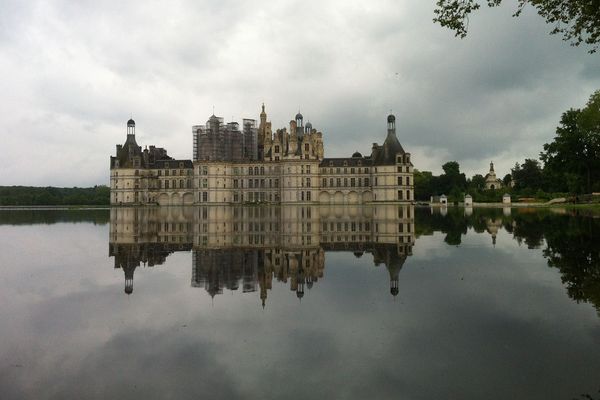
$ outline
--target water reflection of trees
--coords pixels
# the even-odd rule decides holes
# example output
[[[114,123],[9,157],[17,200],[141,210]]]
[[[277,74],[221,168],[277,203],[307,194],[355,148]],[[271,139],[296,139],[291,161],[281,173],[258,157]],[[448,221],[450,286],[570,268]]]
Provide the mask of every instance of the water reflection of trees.
[[[30,225],[64,223],[69,223],[90,222],[97,225],[101,225],[108,224],[110,220],[110,214],[108,209],[11,209],[4,209],[0,211],[0,225]]]
[[[514,209],[510,210],[496,209],[477,209],[468,211],[464,209],[451,207],[443,212],[437,209],[421,208],[416,210],[415,228],[417,237],[439,231],[445,234],[444,241],[450,245],[458,245],[469,228],[479,233],[488,232],[495,244],[495,234],[500,228],[511,234],[513,239],[531,249],[543,248],[543,254],[549,266],[558,269],[569,296],[577,302],[590,302],[600,313],[600,218],[592,213],[579,210],[568,211],[564,210]]]

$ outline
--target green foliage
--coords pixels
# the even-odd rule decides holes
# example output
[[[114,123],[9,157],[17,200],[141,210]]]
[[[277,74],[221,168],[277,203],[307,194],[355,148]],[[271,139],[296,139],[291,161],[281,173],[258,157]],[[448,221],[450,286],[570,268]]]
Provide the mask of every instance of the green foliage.
[[[450,161],[441,166],[445,174],[449,176],[455,177],[459,175],[460,175],[460,170],[459,163],[455,161]]]
[[[485,190],[485,182],[486,184],[485,178],[481,174],[477,174],[472,177],[472,178],[469,185],[468,184],[469,190],[469,191],[474,192],[479,192]]]
[[[562,114],[560,124],[556,130],[556,135],[553,142],[544,144],[540,157],[544,164],[544,173],[546,177],[546,189],[557,191],[568,191],[572,193],[589,193],[596,189],[600,184],[600,91],[596,91],[583,109],[571,109]]]
[[[89,188],[76,188],[38,187],[16,186],[0,186],[0,206],[32,206],[55,205],[109,205],[110,199],[110,189],[106,186],[96,186]]]
[[[515,189],[518,190],[529,189],[533,190],[541,188],[543,180],[542,169],[539,161],[532,159],[526,159],[522,165],[516,164],[512,171],[512,176],[515,180]]]
[[[506,187],[510,187],[511,183],[513,179],[511,174],[506,174],[502,180],[504,186]]]
[[[534,7],[539,15],[549,24],[553,26],[550,34],[562,34],[564,40],[569,41],[574,47],[584,43],[591,46],[590,53],[595,52],[600,44],[600,0],[517,0],[517,8],[513,16],[519,16],[526,6]],[[467,35],[469,18],[470,14],[479,9],[483,3],[492,8],[501,4],[503,0],[437,0],[436,5],[434,22],[455,32],[456,36],[463,38]]]
[[[433,183],[433,174],[429,171],[420,171],[414,168],[413,174],[414,180],[415,200],[425,201],[429,199],[434,190]]]
[[[460,173],[459,163],[455,161],[451,161],[444,164],[442,167],[445,173],[439,176],[433,176],[430,171],[425,171],[421,172],[416,170],[414,172],[415,199],[421,201],[428,201],[432,195],[438,195],[445,194],[449,196],[449,201],[452,202],[462,201],[464,192],[467,186],[466,177],[464,173]]]

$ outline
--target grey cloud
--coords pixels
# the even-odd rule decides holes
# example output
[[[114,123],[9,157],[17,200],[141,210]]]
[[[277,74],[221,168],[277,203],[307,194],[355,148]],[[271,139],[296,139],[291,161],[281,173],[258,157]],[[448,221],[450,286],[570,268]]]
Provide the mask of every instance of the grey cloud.
[[[108,182],[107,160],[117,143],[124,141],[124,123],[132,112],[139,125],[139,143],[165,146],[176,157],[191,157],[190,126],[207,120],[214,104],[217,113],[227,119],[256,118],[263,100],[275,127],[284,127],[299,108],[325,134],[326,156],[344,156],[356,150],[369,154],[371,144],[385,138],[385,116],[391,110],[398,116],[400,138],[407,151],[418,148],[429,154],[444,154],[460,162],[467,174],[484,172],[491,158],[505,169],[526,157],[537,157],[543,143],[551,139],[562,112],[571,107],[580,107],[600,83],[598,56],[586,54],[586,48],[571,48],[558,37],[548,35],[549,28],[536,14],[528,13],[519,18],[510,18],[510,7],[482,11],[472,17],[470,36],[463,41],[431,22],[434,5],[416,0],[401,3],[386,1],[371,2],[299,1],[249,3],[232,0],[221,2],[127,3],[112,1],[7,3],[0,18],[0,73],[11,78],[0,86],[8,94],[0,103],[7,111],[0,118],[6,129],[2,135],[18,135],[6,141],[6,156],[0,166],[9,173],[1,178],[0,184],[90,185]],[[34,166],[21,162],[20,149],[31,147],[41,139],[46,149],[62,149],[87,166],[74,171],[59,152],[36,149],[33,156],[45,159],[47,174],[34,174]],[[438,169],[445,160],[413,159],[418,169]]]

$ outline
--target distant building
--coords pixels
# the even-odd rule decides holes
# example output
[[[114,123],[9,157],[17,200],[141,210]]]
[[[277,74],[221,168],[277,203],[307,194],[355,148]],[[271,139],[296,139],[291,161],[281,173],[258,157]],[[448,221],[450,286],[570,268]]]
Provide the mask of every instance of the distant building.
[[[447,196],[444,194],[443,194],[439,196],[430,196],[430,204],[435,205],[440,205],[444,206],[448,204]]]
[[[472,207],[473,205],[473,199],[471,195],[467,194],[464,198],[464,206],[467,207]]]
[[[496,172],[495,174],[493,162],[490,162],[490,169],[488,173],[485,177],[485,187],[487,190],[492,189],[497,189],[502,188],[503,184],[501,180],[496,177]]]
[[[324,158],[323,134],[312,127],[310,122],[304,123],[303,115],[299,112],[289,124],[289,131],[285,128],[273,132],[263,104],[258,127],[255,120],[244,118],[242,129],[235,121],[225,124],[223,118],[212,115],[204,125],[193,126],[193,160],[173,160],[164,149],[150,146],[150,150],[142,151],[135,138],[135,121],[129,120],[127,126],[127,139],[123,146],[117,144],[117,155],[111,158],[111,205],[138,205],[151,204],[168,205],[222,203],[232,204],[247,203],[297,203],[358,204],[374,202],[413,202],[414,196],[413,167],[409,153],[405,152],[396,135],[395,116],[389,115],[387,119],[387,136],[382,146],[374,142],[370,156],[364,156],[358,152],[347,158]]]

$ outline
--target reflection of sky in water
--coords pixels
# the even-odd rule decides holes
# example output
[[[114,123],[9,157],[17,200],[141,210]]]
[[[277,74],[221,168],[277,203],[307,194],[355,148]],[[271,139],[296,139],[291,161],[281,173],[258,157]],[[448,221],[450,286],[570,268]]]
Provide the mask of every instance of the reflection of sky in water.
[[[541,248],[531,250],[517,243],[505,229],[499,228],[494,248],[489,232],[477,233],[470,227],[457,247],[444,243],[445,233],[417,236],[412,255],[406,261],[399,275],[399,296],[390,296],[389,274],[384,265],[374,266],[370,253],[357,258],[350,252],[326,252],[324,275],[299,301],[287,284],[274,280],[263,311],[258,292],[225,291],[212,299],[204,289],[191,287],[191,252],[173,252],[162,265],[135,270],[135,293],[129,297],[123,293],[123,273],[108,256],[109,225],[61,223],[50,225],[0,225],[1,248],[0,295],[0,386],[3,399],[24,398],[300,398],[486,398],[569,399],[600,390],[600,319],[591,304],[577,304],[568,297],[557,269],[548,267]]]

